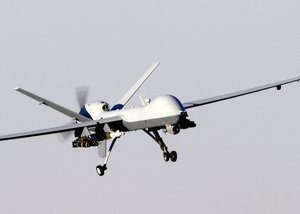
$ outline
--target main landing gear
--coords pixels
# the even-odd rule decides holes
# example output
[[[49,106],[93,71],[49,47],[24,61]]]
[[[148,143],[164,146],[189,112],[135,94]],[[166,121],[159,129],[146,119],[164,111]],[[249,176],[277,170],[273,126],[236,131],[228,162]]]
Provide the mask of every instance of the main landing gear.
[[[167,163],[170,159],[172,162],[176,162],[177,160],[177,152],[175,151],[171,151],[170,153],[168,152],[164,152],[163,154],[163,158]]]
[[[145,132],[152,138],[157,142],[161,149],[163,153],[163,158],[167,163],[170,159],[172,163],[177,161],[177,153],[178,152],[174,151],[169,152],[167,147],[163,140],[160,136],[157,130],[153,130],[143,129],[144,133]],[[96,167],[96,171],[100,177],[104,175],[106,170],[107,170],[107,163],[108,161],[112,150],[118,137],[115,137],[112,142],[109,149],[105,159],[105,161],[103,165],[99,165]]]
[[[110,155],[111,152],[117,139],[117,138],[118,137],[114,138],[111,144],[105,159],[105,161],[103,165],[98,165],[96,168],[96,172],[97,172],[99,176],[103,176],[104,175],[106,170],[107,170],[107,163],[109,159]]]
[[[177,161],[177,153],[178,152],[174,151],[169,152],[167,147],[163,140],[160,136],[157,130],[152,130],[143,129],[144,133],[145,132],[158,143],[160,147],[163,152],[163,158],[167,163],[170,159],[172,163]],[[151,130],[153,133],[152,135]]]

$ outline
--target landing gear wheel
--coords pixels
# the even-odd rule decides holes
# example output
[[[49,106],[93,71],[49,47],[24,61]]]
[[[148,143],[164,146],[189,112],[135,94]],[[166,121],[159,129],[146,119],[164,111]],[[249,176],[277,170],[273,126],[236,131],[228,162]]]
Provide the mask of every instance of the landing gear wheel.
[[[102,166],[103,165],[98,165],[96,168],[96,172],[97,172],[99,176],[103,176],[105,174],[105,170],[107,170],[107,168],[105,164]]]
[[[177,152],[175,151],[171,151],[173,152],[169,153],[171,161],[174,162],[178,161],[177,160]]]
[[[163,154],[163,158],[167,163],[169,161],[170,157],[170,153],[166,152],[164,152]]]

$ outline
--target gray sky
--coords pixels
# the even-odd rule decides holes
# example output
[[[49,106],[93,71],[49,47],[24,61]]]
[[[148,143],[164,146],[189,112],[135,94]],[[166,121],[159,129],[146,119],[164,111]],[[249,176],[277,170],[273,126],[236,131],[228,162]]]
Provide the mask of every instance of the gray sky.
[[[162,62],[159,68],[140,90],[143,95],[153,98],[162,94],[173,94],[184,102],[243,89],[300,75],[300,4],[299,0],[221,1],[102,1],[54,0],[48,1],[26,0],[0,1],[0,37],[1,107],[0,116],[2,124],[1,134],[32,130],[60,125],[69,122],[68,118],[13,91],[16,86],[23,87],[74,110],[78,110],[74,91],[77,86],[90,86],[89,101],[105,100],[112,104],[156,61]],[[100,178],[96,173],[94,167],[102,162],[95,149],[80,150],[71,148],[71,141],[62,145],[55,135],[5,142],[0,145],[0,158],[1,180],[0,189],[1,213],[129,213],[253,213],[300,213],[300,145],[299,141],[300,117],[300,84],[294,83],[280,91],[272,90],[249,96],[193,109],[189,113],[190,117],[197,122],[197,128],[183,131],[177,136],[163,136],[169,148],[178,152],[178,161],[174,163],[164,163],[160,149],[157,144],[142,132],[129,133],[119,140],[112,154],[106,175]],[[136,96],[130,104],[139,104]]]

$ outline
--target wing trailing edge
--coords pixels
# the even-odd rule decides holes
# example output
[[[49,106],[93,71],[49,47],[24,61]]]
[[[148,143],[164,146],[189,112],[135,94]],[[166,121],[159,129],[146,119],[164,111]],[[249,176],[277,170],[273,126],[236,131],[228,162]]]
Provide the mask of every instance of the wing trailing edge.
[[[31,137],[46,135],[59,133],[77,130],[78,129],[85,128],[85,127],[89,128],[98,126],[102,124],[108,124],[122,121],[121,117],[115,116],[117,117],[113,117],[104,119],[87,121],[85,122],[73,124],[62,126],[51,128],[44,129],[33,131],[19,133],[15,134],[7,135],[0,136],[0,141],[12,140],[15,139]]]

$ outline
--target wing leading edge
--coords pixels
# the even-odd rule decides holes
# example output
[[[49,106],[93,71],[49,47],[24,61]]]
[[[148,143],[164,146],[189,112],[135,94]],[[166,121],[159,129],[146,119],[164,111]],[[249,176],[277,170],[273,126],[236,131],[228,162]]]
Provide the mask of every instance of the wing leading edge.
[[[293,78],[265,85],[252,88],[244,90],[226,94],[218,96],[208,98],[194,101],[183,103],[183,106],[187,109],[203,105],[211,104],[212,103],[219,102],[225,100],[234,98],[254,93],[273,88],[277,88],[277,90],[281,90],[281,86],[284,85],[292,83],[300,80],[300,76]]]
[[[123,120],[118,116],[114,117],[104,119],[89,121],[68,125],[51,128],[38,130],[36,131],[32,131],[14,134],[8,135],[0,136],[0,141],[11,140],[15,139],[31,137],[59,133],[63,132],[74,131],[74,130],[87,127],[87,128],[94,127],[95,127],[102,124],[108,124],[121,121]]]
[[[82,122],[90,121],[92,119],[90,119],[75,112],[57,104],[51,101],[39,96],[32,93],[21,88],[15,88],[15,90],[37,101],[41,104],[43,104],[56,110],[70,117],[78,120]]]

